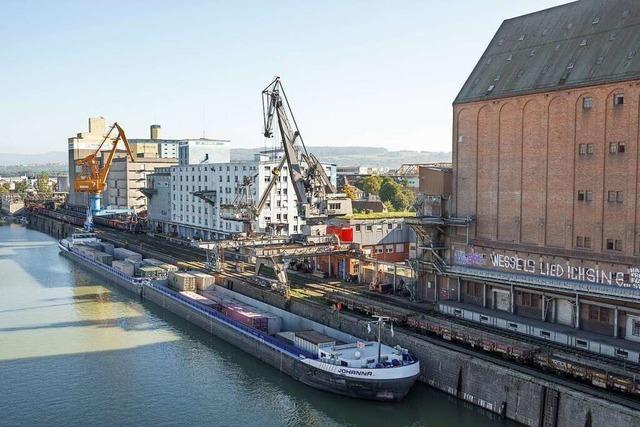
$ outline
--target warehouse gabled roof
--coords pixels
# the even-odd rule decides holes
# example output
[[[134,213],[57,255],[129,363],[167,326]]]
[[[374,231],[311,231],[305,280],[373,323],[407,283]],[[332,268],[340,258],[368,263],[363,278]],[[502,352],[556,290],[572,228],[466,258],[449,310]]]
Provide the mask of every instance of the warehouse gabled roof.
[[[572,87],[599,84],[640,78],[640,0],[581,0],[575,2],[506,20],[502,24],[453,103],[462,103]]]

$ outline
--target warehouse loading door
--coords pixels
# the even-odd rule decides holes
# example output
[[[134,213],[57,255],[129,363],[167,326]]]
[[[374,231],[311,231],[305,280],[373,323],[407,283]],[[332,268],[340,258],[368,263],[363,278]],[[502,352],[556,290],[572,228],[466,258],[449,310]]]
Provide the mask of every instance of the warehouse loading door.
[[[503,311],[510,312],[511,310],[511,299],[510,292],[501,290],[493,290],[494,294],[494,299],[495,309]]]
[[[571,301],[564,299],[558,299],[557,302],[556,320],[558,324],[569,326],[574,326],[574,317],[575,319],[574,310],[574,305]]]

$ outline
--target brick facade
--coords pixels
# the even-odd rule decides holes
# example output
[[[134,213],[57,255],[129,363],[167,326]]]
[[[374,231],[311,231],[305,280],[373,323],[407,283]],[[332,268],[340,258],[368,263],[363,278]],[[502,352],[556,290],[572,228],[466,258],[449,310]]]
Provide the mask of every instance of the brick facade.
[[[625,83],[613,84],[454,105],[453,153],[454,169],[454,187],[453,210],[457,216],[473,215],[477,219],[469,234],[474,238],[537,247],[562,249],[578,256],[585,251],[592,255],[606,254],[636,258],[640,249],[640,213],[637,196],[639,177],[638,144],[639,126],[640,80]],[[623,105],[614,105],[614,96],[621,94],[625,97]],[[624,152],[612,153],[612,143],[624,146]],[[586,97],[591,97],[589,109],[582,107]]]

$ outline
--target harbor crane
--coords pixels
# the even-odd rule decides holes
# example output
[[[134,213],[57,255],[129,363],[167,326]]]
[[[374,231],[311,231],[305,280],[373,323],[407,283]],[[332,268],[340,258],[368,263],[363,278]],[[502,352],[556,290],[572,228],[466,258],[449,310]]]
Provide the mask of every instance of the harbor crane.
[[[315,156],[308,152],[289,103],[280,78],[276,77],[262,92],[264,131],[264,136],[268,138],[274,137],[274,120],[276,118],[284,152],[284,156],[278,167],[274,170],[272,180],[267,190],[272,188],[272,183],[280,174],[285,163],[296,195],[299,217],[307,223],[305,235],[326,235],[326,220],[331,216],[348,214],[352,213],[351,200],[343,194],[337,193],[324,168]]]
[[[219,271],[223,270],[224,253],[226,249],[243,249],[250,258],[256,261],[255,276],[260,276],[261,266],[272,267],[275,277],[274,288],[282,292],[287,299],[289,295],[289,285],[286,272],[286,262],[301,258],[328,255],[335,253],[344,253],[351,250],[348,244],[343,246],[336,235],[326,235],[326,221],[332,216],[352,214],[351,200],[343,194],[337,192],[324,168],[315,155],[308,152],[287,98],[280,78],[276,77],[262,92],[264,136],[268,138],[274,138],[276,121],[284,153],[277,166],[271,171],[272,177],[257,203],[253,199],[251,190],[257,175],[247,177],[236,187],[236,196],[233,203],[220,205],[220,216],[224,219],[243,222],[247,235],[241,239],[218,241],[196,244],[206,250],[210,268]],[[293,237],[283,236],[254,235],[251,227],[270,198],[273,189],[284,171],[286,165],[295,194],[299,219],[306,221],[302,228],[302,234]]]
[[[74,191],[88,193],[89,197],[89,203],[87,211],[87,217],[85,221],[85,228],[88,232],[93,230],[93,216],[98,214],[101,210],[101,194],[106,187],[106,182],[119,142],[122,141],[132,162],[135,162],[128,140],[124,131],[116,121],[111,127],[96,150],[84,158],[76,160],[75,164],[81,167],[82,171],[80,175],[76,176],[74,183]],[[99,155],[102,148],[108,140],[112,145],[111,149],[104,163],[100,165]],[[117,133],[115,138],[111,136],[115,129]]]

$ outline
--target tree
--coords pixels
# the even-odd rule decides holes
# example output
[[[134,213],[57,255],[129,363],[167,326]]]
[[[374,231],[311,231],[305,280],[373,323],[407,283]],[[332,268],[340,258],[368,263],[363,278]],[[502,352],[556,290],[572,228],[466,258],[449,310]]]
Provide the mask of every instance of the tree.
[[[7,182],[0,184],[0,195],[5,195],[9,193],[9,183],[5,183]]]
[[[50,196],[51,194],[51,188],[49,185],[49,177],[47,173],[43,173],[38,176],[36,182],[36,188],[38,195],[45,196]]]
[[[389,178],[385,178],[380,188],[379,192],[379,196],[381,201],[385,202],[389,201],[392,202],[396,194],[401,190],[401,186],[393,180]]]
[[[357,196],[356,195],[356,190],[353,186],[349,185],[346,185],[343,187],[343,191],[348,198],[352,200],[356,200]]]
[[[24,194],[28,188],[28,183],[25,179],[25,181],[16,182],[15,185],[15,192],[19,193],[20,194]]]
[[[380,190],[383,181],[381,177],[376,175],[370,175],[360,179],[357,186],[361,189],[368,194],[378,194]]]
[[[411,189],[403,187],[395,195],[391,202],[396,210],[401,211],[405,211],[412,207],[415,201],[415,195]]]

